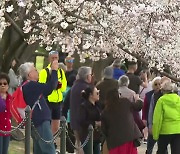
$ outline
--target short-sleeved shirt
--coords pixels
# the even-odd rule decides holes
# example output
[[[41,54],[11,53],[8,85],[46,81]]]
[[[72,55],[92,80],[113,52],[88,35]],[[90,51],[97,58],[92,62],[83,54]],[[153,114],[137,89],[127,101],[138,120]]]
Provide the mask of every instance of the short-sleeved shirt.
[[[126,74],[128,77],[130,82],[128,88],[132,90],[137,94],[139,94],[140,85],[144,82],[140,79],[140,77],[135,75],[132,73],[128,73]]]

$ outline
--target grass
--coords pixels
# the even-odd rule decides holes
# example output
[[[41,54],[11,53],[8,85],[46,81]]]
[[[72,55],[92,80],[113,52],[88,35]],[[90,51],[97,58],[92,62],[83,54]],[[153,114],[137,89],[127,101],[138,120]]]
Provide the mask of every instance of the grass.
[[[42,70],[43,68],[44,61],[44,57],[42,56],[37,56],[36,59],[36,67],[38,71]]]
[[[25,152],[25,145],[24,141],[17,141],[13,140],[11,141],[10,142],[8,152],[8,154],[24,154]],[[58,146],[58,150],[60,147],[60,138],[57,138],[56,142]],[[31,146],[31,153],[29,154],[33,154],[33,142],[31,138],[31,144],[30,142]]]
[[[24,144],[25,146],[24,141],[17,141],[11,140],[13,141],[10,141],[9,147],[8,154],[24,154],[25,152],[25,151],[24,148],[25,150],[24,146]],[[31,144],[31,154],[33,154],[32,149],[32,141]]]

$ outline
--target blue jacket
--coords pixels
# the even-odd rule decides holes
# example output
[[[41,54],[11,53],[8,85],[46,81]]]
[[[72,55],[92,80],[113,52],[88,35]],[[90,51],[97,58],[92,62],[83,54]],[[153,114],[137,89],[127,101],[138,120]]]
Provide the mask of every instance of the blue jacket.
[[[121,76],[125,74],[124,70],[118,68],[114,68],[113,77],[114,79],[118,80],[120,76]]]
[[[31,81],[26,84],[22,87],[23,91],[23,95],[26,102],[31,108],[38,99],[41,94],[42,94],[42,96],[39,101],[39,105],[36,105],[32,113],[32,122],[34,123],[35,127],[37,127],[43,123],[43,122],[48,120],[49,122],[51,119],[51,113],[49,108],[46,102],[46,99],[45,99],[53,90],[57,86],[58,80],[57,75],[57,71],[53,70],[51,76],[50,80],[46,84],[37,82],[35,81]]]

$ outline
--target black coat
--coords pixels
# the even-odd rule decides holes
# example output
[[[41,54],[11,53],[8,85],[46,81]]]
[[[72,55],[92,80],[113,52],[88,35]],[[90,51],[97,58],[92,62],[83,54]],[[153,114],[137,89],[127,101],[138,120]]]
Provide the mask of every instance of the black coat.
[[[90,84],[89,84],[83,80],[76,80],[74,84],[71,89],[70,96],[70,121],[71,127],[73,130],[77,130],[77,132],[80,128],[79,121],[79,119],[81,115],[79,114],[80,106],[84,100],[85,99],[83,99],[81,94],[82,90],[84,90],[88,87],[89,87]]]
[[[96,141],[99,141],[100,139],[100,127],[99,129],[95,128],[95,121],[100,121],[100,108],[98,104],[97,103],[94,105],[88,101],[85,101],[81,104],[80,109],[80,115],[81,115],[79,120],[80,128],[79,132],[80,136],[80,139],[82,143],[84,142],[88,134],[88,128],[90,124],[93,126],[94,130],[94,138],[92,138]]]
[[[102,121],[102,130],[105,135],[107,143],[108,149],[111,149],[119,146],[138,138],[142,137],[142,135],[135,122],[134,123],[133,113],[131,113],[135,110],[137,111],[141,109],[143,104],[143,102],[141,101],[137,101],[136,103],[132,103],[126,98],[120,98],[118,102],[117,103],[113,103],[110,109],[105,109],[102,113],[101,119]]]

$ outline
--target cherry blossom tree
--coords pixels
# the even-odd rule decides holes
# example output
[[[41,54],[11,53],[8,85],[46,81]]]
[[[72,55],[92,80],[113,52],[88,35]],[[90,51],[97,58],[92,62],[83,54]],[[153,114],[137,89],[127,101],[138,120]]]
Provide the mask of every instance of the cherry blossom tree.
[[[88,58],[94,61],[98,61],[101,59],[106,59],[110,54],[115,58],[139,59],[150,67],[154,67],[163,72],[164,65],[169,65],[174,76],[180,78],[180,60],[179,42],[180,20],[180,0],[99,0],[2,0],[0,7],[0,19],[1,23],[0,28],[0,38],[4,33],[5,31],[10,25],[14,27],[18,33],[22,37],[24,42],[31,44],[38,43],[40,47],[45,47],[47,51],[51,50],[53,46],[61,47],[62,52],[72,55],[76,52],[80,57],[80,62],[84,62]]]

